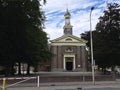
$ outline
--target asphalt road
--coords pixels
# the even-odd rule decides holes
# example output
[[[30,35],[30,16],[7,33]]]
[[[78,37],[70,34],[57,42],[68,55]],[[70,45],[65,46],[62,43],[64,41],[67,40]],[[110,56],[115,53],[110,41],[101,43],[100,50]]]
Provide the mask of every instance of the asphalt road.
[[[81,89],[84,90],[120,90],[120,88],[92,88],[90,89]]]
[[[29,86],[25,86],[21,85],[23,86],[18,86],[8,87],[7,90],[120,90],[120,83],[113,83],[107,84],[109,83],[105,84],[107,83],[102,84],[102,83],[94,85],[92,84],[85,84],[81,85],[83,84],[76,85],[75,83],[75,85],[71,83],[70,85],[70,82],[68,86],[67,84],[65,85],[54,85],[56,86],[52,85],[40,85],[40,87],[38,87],[34,85],[33,86],[29,84]]]
[[[82,89],[76,88],[78,89],[54,89],[57,90],[120,90],[120,88],[94,88],[86,89]]]
[[[77,89],[79,88],[73,89],[46,89],[36,88],[30,87],[32,88],[23,87],[25,88],[9,88],[6,90],[120,90],[120,88],[91,88],[89,89],[90,88],[86,89]]]

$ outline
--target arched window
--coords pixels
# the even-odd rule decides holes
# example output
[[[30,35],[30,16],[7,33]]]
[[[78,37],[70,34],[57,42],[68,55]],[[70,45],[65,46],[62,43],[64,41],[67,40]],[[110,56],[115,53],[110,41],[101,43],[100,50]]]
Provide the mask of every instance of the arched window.
[[[72,41],[72,39],[70,38],[66,38],[66,41]]]

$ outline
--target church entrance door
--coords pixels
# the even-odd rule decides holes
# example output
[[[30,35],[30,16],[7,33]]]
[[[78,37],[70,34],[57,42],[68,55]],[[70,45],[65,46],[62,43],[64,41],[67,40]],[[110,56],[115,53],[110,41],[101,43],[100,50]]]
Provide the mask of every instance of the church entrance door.
[[[66,70],[68,71],[72,71],[73,69],[73,62],[66,62]]]
[[[72,71],[73,69],[73,57],[66,57],[66,70],[68,71]]]
[[[63,69],[66,71],[74,71],[76,69],[75,66],[76,68],[75,64],[76,66],[75,61],[75,55],[70,55],[66,54],[65,53],[64,57],[63,61],[64,59],[63,64]]]

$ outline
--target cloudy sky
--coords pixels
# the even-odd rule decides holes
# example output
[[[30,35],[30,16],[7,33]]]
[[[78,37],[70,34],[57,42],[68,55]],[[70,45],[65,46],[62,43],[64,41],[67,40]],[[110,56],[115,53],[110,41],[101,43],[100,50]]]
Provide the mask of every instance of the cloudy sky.
[[[57,38],[63,35],[63,27],[65,23],[64,15],[66,12],[67,7],[71,15],[71,25],[73,25],[73,35],[75,35],[79,37],[80,37],[80,34],[85,32],[86,31],[91,30],[89,29],[90,23],[89,17],[90,15],[90,11],[91,7],[95,6],[94,7],[94,10],[92,12],[92,17],[91,15],[92,21],[91,19],[92,23],[92,30],[94,30],[97,23],[99,21],[98,18],[103,15],[103,11],[106,10],[106,3],[111,3],[115,2],[120,4],[120,0],[47,0],[47,4],[43,6],[43,10],[45,11],[46,18],[47,17],[45,25],[46,28],[44,29],[47,33],[50,38],[50,40]]]

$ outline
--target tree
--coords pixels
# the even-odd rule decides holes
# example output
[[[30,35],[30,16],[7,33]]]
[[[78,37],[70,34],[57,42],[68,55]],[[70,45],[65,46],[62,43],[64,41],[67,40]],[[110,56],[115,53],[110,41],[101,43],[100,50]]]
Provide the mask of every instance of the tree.
[[[93,34],[93,46],[94,54],[94,58],[96,62],[96,64],[97,64],[101,67],[107,67],[111,66],[120,65],[120,60],[119,62],[120,56],[119,58],[120,52],[119,53],[120,49],[120,5],[115,3],[109,3],[107,6],[107,10],[104,11],[104,15],[99,18],[99,21],[96,26],[96,30],[92,32]],[[84,35],[84,38],[88,36],[90,34],[88,33]]]
[[[43,30],[44,26],[45,18],[44,12],[42,10],[41,5],[39,0],[0,0],[0,42],[1,40],[0,47],[0,64],[5,66],[8,68],[6,69],[11,69],[9,68],[10,66],[12,70],[16,62],[20,64],[21,62],[29,64],[27,65],[30,66],[35,66],[40,60],[44,60],[49,58],[50,56],[50,52],[48,48],[47,35]],[[43,0],[45,5],[46,0]],[[28,68],[28,75],[29,73],[29,66]],[[11,72],[12,72],[11,70],[7,70]],[[49,57],[45,57],[45,55],[47,56]]]
[[[119,5],[115,3],[111,4],[113,3],[107,5],[108,8],[109,9],[104,11],[104,15],[103,16],[99,18],[99,22],[96,27],[96,33],[98,34],[97,36],[99,39],[99,41],[97,41],[95,40],[98,45],[99,43],[99,46],[96,46],[97,51],[99,51],[99,54],[95,54],[98,56],[102,58],[103,59],[98,60],[98,64],[102,61],[101,65],[102,64],[105,64],[105,65],[110,66],[120,65],[119,57],[120,53],[119,54],[120,46],[120,41],[119,43],[120,37],[120,5]],[[99,47],[101,46],[101,48],[97,48]],[[104,62],[106,61],[106,64]],[[103,53],[104,55],[101,54]]]

